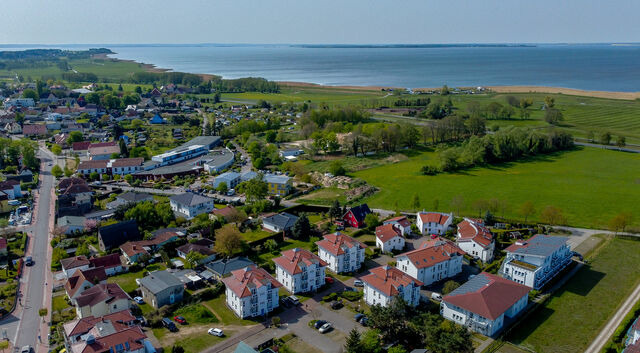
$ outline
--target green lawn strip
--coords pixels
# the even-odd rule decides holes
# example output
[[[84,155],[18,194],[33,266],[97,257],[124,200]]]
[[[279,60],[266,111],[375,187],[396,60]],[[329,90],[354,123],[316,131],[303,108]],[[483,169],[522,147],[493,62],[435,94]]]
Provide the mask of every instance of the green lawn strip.
[[[273,235],[274,233],[269,232],[261,229],[255,229],[257,230],[253,230],[243,233],[241,233],[242,238],[247,242],[251,242],[255,241],[260,240]]]
[[[640,172],[640,154],[624,153],[593,148],[578,148],[577,150],[545,156],[530,160],[476,168],[451,174],[443,173],[433,176],[423,176],[419,169],[427,163],[434,163],[437,157],[435,153],[425,152],[405,162],[370,169],[354,173],[358,177],[379,188],[379,192],[363,201],[376,208],[412,210],[413,195],[419,195],[422,208],[432,209],[437,202],[439,211],[452,211],[451,200],[458,195],[463,196],[465,205],[459,210],[463,215],[478,216],[478,211],[473,208],[473,202],[480,199],[489,200],[494,198],[507,201],[508,206],[503,215],[510,219],[523,219],[519,212],[520,206],[527,201],[533,202],[537,211],[529,220],[540,221],[540,213],[543,208],[550,205],[562,209],[568,225],[598,228],[607,227],[609,220],[622,211],[631,212],[636,224],[640,223],[640,209],[636,206],[640,195],[638,184]],[[503,216],[501,211],[496,216]]]
[[[186,319],[188,323],[205,324],[211,323],[215,323],[219,322],[215,315],[206,307],[202,305],[198,304],[192,304],[190,305],[184,306],[174,312],[174,316],[182,316]]]
[[[509,341],[538,352],[556,352],[560,353],[581,352],[586,348],[633,289],[640,281],[640,241],[615,238],[611,240],[595,253],[590,264],[584,266],[540,308],[517,327],[509,337]],[[567,335],[567,327],[571,332]]]
[[[230,330],[224,330],[225,337],[219,337],[208,334],[205,329],[205,332],[190,334],[185,337],[175,341],[175,344],[183,347],[186,353],[198,353],[204,350],[209,347],[213,346],[219,343],[225,339],[234,335],[236,331]]]
[[[333,204],[336,199],[342,204],[346,203],[345,190],[334,187],[329,187],[316,190],[295,200],[296,202],[308,204],[329,205]]]
[[[221,319],[222,324],[227,325],[253,325],[257,323],[256,321],[240,319],[232,310],[227,307],[225,294],[214,299],[204,302],[205,305],[212,310],[215,311],[216,316]]]
[[[61,295],[56,295],[52,297],[52,312],[60,311],[61,312],[63,310],[71,307],[67,302],[65,299],[65,295],[63,294]]]
[[[129,272],[110,277],[106,280],[110,283],[116,283],[126,292],[130,292],[139,287],[135,280],[139,278],[144,278],[143,273],[146,271],[150,272],[158,270],[163,270],[167,268],[163,265],[165,264],[157,263],[146,266],[146,268],[137,272]]]

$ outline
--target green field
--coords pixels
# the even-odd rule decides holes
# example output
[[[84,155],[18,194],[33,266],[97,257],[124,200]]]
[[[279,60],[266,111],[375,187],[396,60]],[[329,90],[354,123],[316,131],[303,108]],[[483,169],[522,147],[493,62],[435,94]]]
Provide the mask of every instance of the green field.
[[[590,264],[584,266],[540,308],[513,330],[509,341],[538,352],[553,352],[564,353],[583,352],[620,305],[640,281],[640,241],[634,240],[613,239],[599,250]]]
[[[529,220],[539,220],[540,210],[548,205],[561,208],[569,225],[584,227],[601,228],[606,227],[610,219],[621,212],[632,212],[636,226],[640,221],[640,208],[636,207],[640,196],[640,154],[635,154],[591,148],[578,148],[577,150],[540,157],[532,160],[472,169],[450,174],[444,173],[434,176],[421,175],[420,168],[436,158],[436,154],[431,152],[423,153],[407,161],[352,173],[380,189],[378,193],[364,200],[372,207],[390,209],[411,210],[413,195],[417,194],[421,202],[420,208],[431,209],[437,204],[440,211],[453,211],[450,200],[459,195],[465,200],[459,212],[464,215],[478,216],[478,212],[473,206],[474,201],[495,199],[507,201],[506,209],[496,215],[512,219],[523,219],[518,210],[525,201],[532,201],[538,212]]]
[[[326,103],[330,105],[347,105],[360,104],[366,100],[383,98],[386,92],[368,90],[344,89],[325,87],[300,87],[288,86],[282,85],[280,93],[261,93],[257,92],[235,93],[226,93],[221,96],[222,100],[239,101],[254,101],[263,100],[275,103],[305,102],[318,103]]]
[[[126,292],[130,292],[138,288],[138,286],[135,280],[139,278],[143,278],[143,272],[150,272],[158,270],[163,270],[167,268],[162,264],[158,263],[159,264],[153,264],[146,266],[146,268],[141,270],[137,272],[129,272],[120,274],[115,276],[109,277],[107,281],[110,283],[116,283]]]

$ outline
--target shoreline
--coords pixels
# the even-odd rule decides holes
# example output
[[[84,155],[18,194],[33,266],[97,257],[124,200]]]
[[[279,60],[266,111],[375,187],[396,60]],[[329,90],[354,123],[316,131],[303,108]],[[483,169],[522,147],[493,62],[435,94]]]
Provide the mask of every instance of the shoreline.
[[[597,98],[624,100],[635,100],[640,99],[640,91],[632,92],[610,91],[587,90],[561,87],[526,85],[498,85],[494,86],[482,86],[495,93],[538,93],[559,94]],[[405,89],[405,87],[400,87],[373,85],[368,86],[348,85],[325,85],[309,82],[285,81],[274,81],[279,84],[286,87],[313,88],[358,91],[382,91],[382,89]],[[172,71],[174,69],[162,68],[158,68],[155,64],[143,63],[133,60],[115,58],[108,56],[114,54],[98,54],[93,57],[116,61],[129,62],[133,62],[141,65],[146,71],[160,73]],[[209,80],[214,77],[223,77],[215,74],[193,73],[200,76],[205,80]],[[438,90],[442,87],[430,88],[411,88],[415,91],[423,91]]]

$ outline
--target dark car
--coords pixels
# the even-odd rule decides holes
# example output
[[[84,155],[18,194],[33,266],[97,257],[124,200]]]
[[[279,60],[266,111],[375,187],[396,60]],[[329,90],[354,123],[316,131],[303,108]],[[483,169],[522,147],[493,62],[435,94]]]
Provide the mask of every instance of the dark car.
[[[178,329],[174,322],[172,321],[168,318],[163,318],[162,321],[163,326],[167,328],[169,331],[173,332],[177,332],[178,330]]]
[[[180,316],[176,316],[174,317],[174,321],[175,321],[183,325],[187,324],[187,320],[184,317]]]
[[[315,329],[319,329],[321,327],[326,323],[328,322],[325,320],[319,320],[315,322],[314,327]]]
[[[359,291],[357,289],[352,287],[346,286],[343,290],[344,292],[353,291],[351,292],[355,292]]]
[[[343,307],[343,303],[340,301],[333,301],[331,304],[331,308],[335,310],[339,309]]]
[[[34,262],[31,256],[27,256],[25,259],[25,265],[27,266],[31,266],[35,263]]]
[[[359,323],[363,326],[368,326],[368,322],[369,320],[366,316],[362,318],[359,321]]]
[[[286,297],[281,300],[282,305],[287,308],[291,308],[293,305],[289,299],[289,298]]]
[[[357,322],[361,322],[360,321],[364,316],[365,318],[365,315],[360,313],[359,313],[354,316],[354,320]]]
[[[333,284],[334,283],[334,279],[332,277],[326,276],[325,278],[325,282],[329,284]]]

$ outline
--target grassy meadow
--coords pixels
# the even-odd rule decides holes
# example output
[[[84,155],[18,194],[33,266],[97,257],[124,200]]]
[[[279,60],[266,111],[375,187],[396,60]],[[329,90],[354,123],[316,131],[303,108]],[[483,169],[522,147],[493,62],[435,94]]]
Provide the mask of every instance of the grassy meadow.
[[[434,176],[425,176],[420,173],[420,168],[427,163],[432,163],[438,156],[433,152],[424,152],[406,161],[351,173],[356,177],[361,178],[381,190],[365,200],[371,207],[388,209],[413,210],[412,196],[418,194],[421,202],[419,208],[458,212],[451,204],[452,198],[461,195],[465,201],[459,210],[462,215],[478,216],[478,212],[473,206],[474,201],[496,199],[506,202],[506,207],[496,216],[514,219],[523,219],[519,211],[521,205],[527,201],[533,202],[537,211],[529,220],[540,220],[540,211],[547,206],[555,206],[562,210],[568,224],[573,226],[599,228],[606,227],[609,220],[622,211],[633,213],[635,225],[640,224],[640,208],[636,207],[640,196],[640,154],[635,154],[591,148],[577,148],[576,150],[544,156],[524,161],[508,163],[486,167],[479,167],[454,173],[444,173]]]
[[[583,352],[620,305],[640,281],[640,240],[606,239],[604,245],[596,251],[590,263],[584,266],[540,308],[520,324],[512,333],[508,340],[532,351],[566,353]],[[567,328],[571,333],[567,335]]]
[[[225,93],[220,97],[224,100],[253,101],[263,100],[275,103],[289,102],[300,103],[304,102],[319,103],[325,103],[331,106],[342,105],[357,105],[371,99],[379,99],[385,96],[386,92],[363,89],[350,89],[309,86],[289,86],[282,84],[280,93],[262,93],[256,92],[234,93]]]

